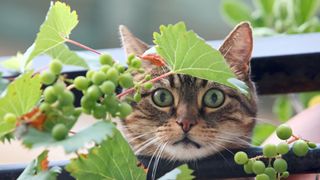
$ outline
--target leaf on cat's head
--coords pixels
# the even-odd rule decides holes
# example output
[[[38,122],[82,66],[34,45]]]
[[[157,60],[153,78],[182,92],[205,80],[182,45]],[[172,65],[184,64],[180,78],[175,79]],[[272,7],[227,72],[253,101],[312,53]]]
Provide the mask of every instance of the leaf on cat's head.
[[[160,26],[160,33],[155,32],[153,35],[157,53],[165,60],[166,64],[171,71],[175,73],[188,75],[207,80],[213,81],[232,88],[236,89],[245,94],[248,94],[247,90],[248,88],[245,83],[238,83],[241,81],[236,79],[236,77],[220,52],[212,47],[208,44],[201,38],[197,34],[192,31],[187,31],[185,24],[182,21],[174,25]]]

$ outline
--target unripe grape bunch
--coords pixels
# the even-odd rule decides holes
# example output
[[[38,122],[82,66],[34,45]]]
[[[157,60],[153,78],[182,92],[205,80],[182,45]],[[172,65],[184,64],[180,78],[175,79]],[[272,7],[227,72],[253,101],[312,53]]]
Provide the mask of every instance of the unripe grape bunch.
[[[244,172],[247,174],[255,174],[256,180],[273,180],[287,178],[289,175],[288,168],[288,164],[286,160],[282,156],[288,153],[291,148],[293,152],[296,156],[301,157],[306,155],[310,149],[316,148],[316,144],[313,143],[307,140],[302,139],[292,134],[292,130],[287,124],[283,124],[277,127],[276,132],[278,138],[284,141],[276,145],[274,144],[265,144],[262,150],[263,154],[255,157],[249,158],[246,152],[241,151],[237,152],[234,156],[234,160],[236,164],[243,165]],[[294,144],[291,147],[290,144]]]

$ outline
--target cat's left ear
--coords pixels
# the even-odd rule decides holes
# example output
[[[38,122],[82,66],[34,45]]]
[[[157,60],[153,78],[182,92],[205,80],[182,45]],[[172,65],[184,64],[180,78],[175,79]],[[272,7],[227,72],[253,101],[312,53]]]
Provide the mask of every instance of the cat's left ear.
[[[249,23],[245,22],[243,22],[236,26],[232,32],[228,35],[223,44],[219,49],[219,50],[222,54],[230,66],[233,71],[237,76],[240,80],[247,80],[249,79],[250,71],[250,62],[253,45],[252,34],[252,29]]]

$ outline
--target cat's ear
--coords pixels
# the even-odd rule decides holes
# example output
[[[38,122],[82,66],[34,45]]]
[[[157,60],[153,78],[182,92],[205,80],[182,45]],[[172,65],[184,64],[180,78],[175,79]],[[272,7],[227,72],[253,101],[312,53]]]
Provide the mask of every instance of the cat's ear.
[[[252,34],[252,29],[249,23],[245,22],[243,22],[236,26],[233,31],[229,34],[223,43],[219,50],[222,54],[230,66],[233,71],[237,76],[239,79],[243,80],[247,80],[249,79],[250,71],[250,62],[253,45]]]

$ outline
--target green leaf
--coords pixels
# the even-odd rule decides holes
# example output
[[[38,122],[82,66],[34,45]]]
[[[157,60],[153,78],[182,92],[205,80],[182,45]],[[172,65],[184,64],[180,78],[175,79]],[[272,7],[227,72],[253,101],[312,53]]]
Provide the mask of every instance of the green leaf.
[[[247,88],[245,84],[242,83],[240,88],[239,86],[240,82],[235,80],[235,76],[221,54],[218,50],[214,49],[209,45],[195,33],[191,31],[187,31],[184,22],[180,22],[174,25],[160,26],[160,33],[154,33],[154,43],[157,45],[156,48],[157,53],[164,58],[168,66],[173,73],[184,74],[196,77],[203,79],[214,81],[221,84],[237,89],[243,92],[244,86]]]
[[[146,173],[140,168],[136,166],[137,160],[134,154],[129,145],[116,128],[113,128],[114,133],[112,137],[109,137],[98,146],[91,149],[88,155],[81,156],[75,159],[72,159],[70,164],[66,166],[66,170],[70,172],[72,176],[79,180],[96,179],[114,179],[137,180],[146,180]]]
[[[252,138],[252,144],[256,146],[259,146],[275,131],[276,127],[276,126],[270,124],[264,123],[260,123],[262,124],[257,124],[254,128]]]
[[[246,21],[250,21],[252,20],[251,15],[251,11],[249,7],[241,1],[235,0],[225,0],[223,1],[222,2],[222,11],[225,18],[233,25],[240,23],[238,22]]]
[[[272,15],[273,11],[273,6],[275,2],[275,0],[256,0],[254,1],[258,7],[259,8],[260,8],[265,15]]]
[[[298,96],[301,103],[303,104],[304,108],[307,108],[308,106],[309,101],[315,96],[320,95],[320,92],[318,91],[314,92],[300,93],[299,92]]]
[[[16,115],[16,116],[20,116],[28,112],[39,102],[41,94],[41,86],[40,79],[38,75],[32,76],[33,72],[29,72],[23,74],[11,83],[9,85],[4,96],[0,100],[0,137],[1,137],[8,133],[12,132],[15,128],[15,122],[5,122],[3,119],[6,113],[12,113]]]
[[[92,142],[92,141],[98,144],[102,142],[107,136],[111,136],[112,134],[112,130],[115,126],[110,122],[103,121],[99,121],[87,128],[79,132],[72,136],[68,136],[66,139],[59,141],[56,140],[52,137],[50,132],[45,132],[39,131],[31,127],[30,127],[26,133],[22,136],[23,144],[30,148],[42,147],[63,146],[63,147],[67,153],[75,152],[76,151],[80,148],[84,147],[88,142]]]
[[[318,9],[320,4],[320,0],[295,0],[295,5],[296,11],[295,9],[296,14],[295,16],[297,21],[299,25],[304,23],[310,19],[312,17],[314,17]]]
[[[5,68],[10,69],[15,71],[20,72],[20,67],[22,66],[23,62],[23,54],[22,54],[19,52],[17,52],[16,56],[14,56],[6,60],[2,61],[1,60],[1,65]]]
[[[48,51],[47,54],[51,56],[53,58],[60,60],[63,64],[79,66],[83,67],[88,68],[88,66],[84,59],[82,58],[76,53],[70,50],[68,46],[64,44],[61,44]]]
[[[61,173],[61,168],[59,167],[53,167],[50,169],[49,170],[43,169],[43,161],[47,161],[48,153],[48,152],[49,151],[45,150],[34,160],[30,163],[18,178],[17,180],[56,180],[59,173]]]
[[[195,178],[192,174],[193,172],[194,171],[190,169],[189,170],[188,165],[184,164],[185,165],[182,165],[167,173],[163,176],[158,180],[166,180],[170,179],[181,180],[191,180]]]
[[[279,96],[276,100],[273,106],[273,113],[276,114],[280,122],[284,123],[285,122],[293,116],[294,112],[294,110],[292,106],[291,101],[288,96],[282,95],[284,96]]]
[[[75,56],[67,47],[63,45],[65,41],[65,38],[68,38],[72,30],[78,23],[78,17],[75,11],[71,11],[70,7],[63,3],[58,1],[52,4],[47,14],[46,20],[44,22],[40,27],[40,31],[37,35],[36,39],[34,43],[27,52],[29,55],[26,60],[25,65],[26,65],[35,57],[41,54],[47,53],[48,54],[55,58],[60,57],[60,56],[65,57],[68,55],[72,55],[72,59],[65,60],[69,63],[67,64],[80,65],[86,68],[88,67],[84,60],[80,58]],[[58,51],[62,51],[62,55],[59,54]],[[61,58],[60,61],[64,62]]]

